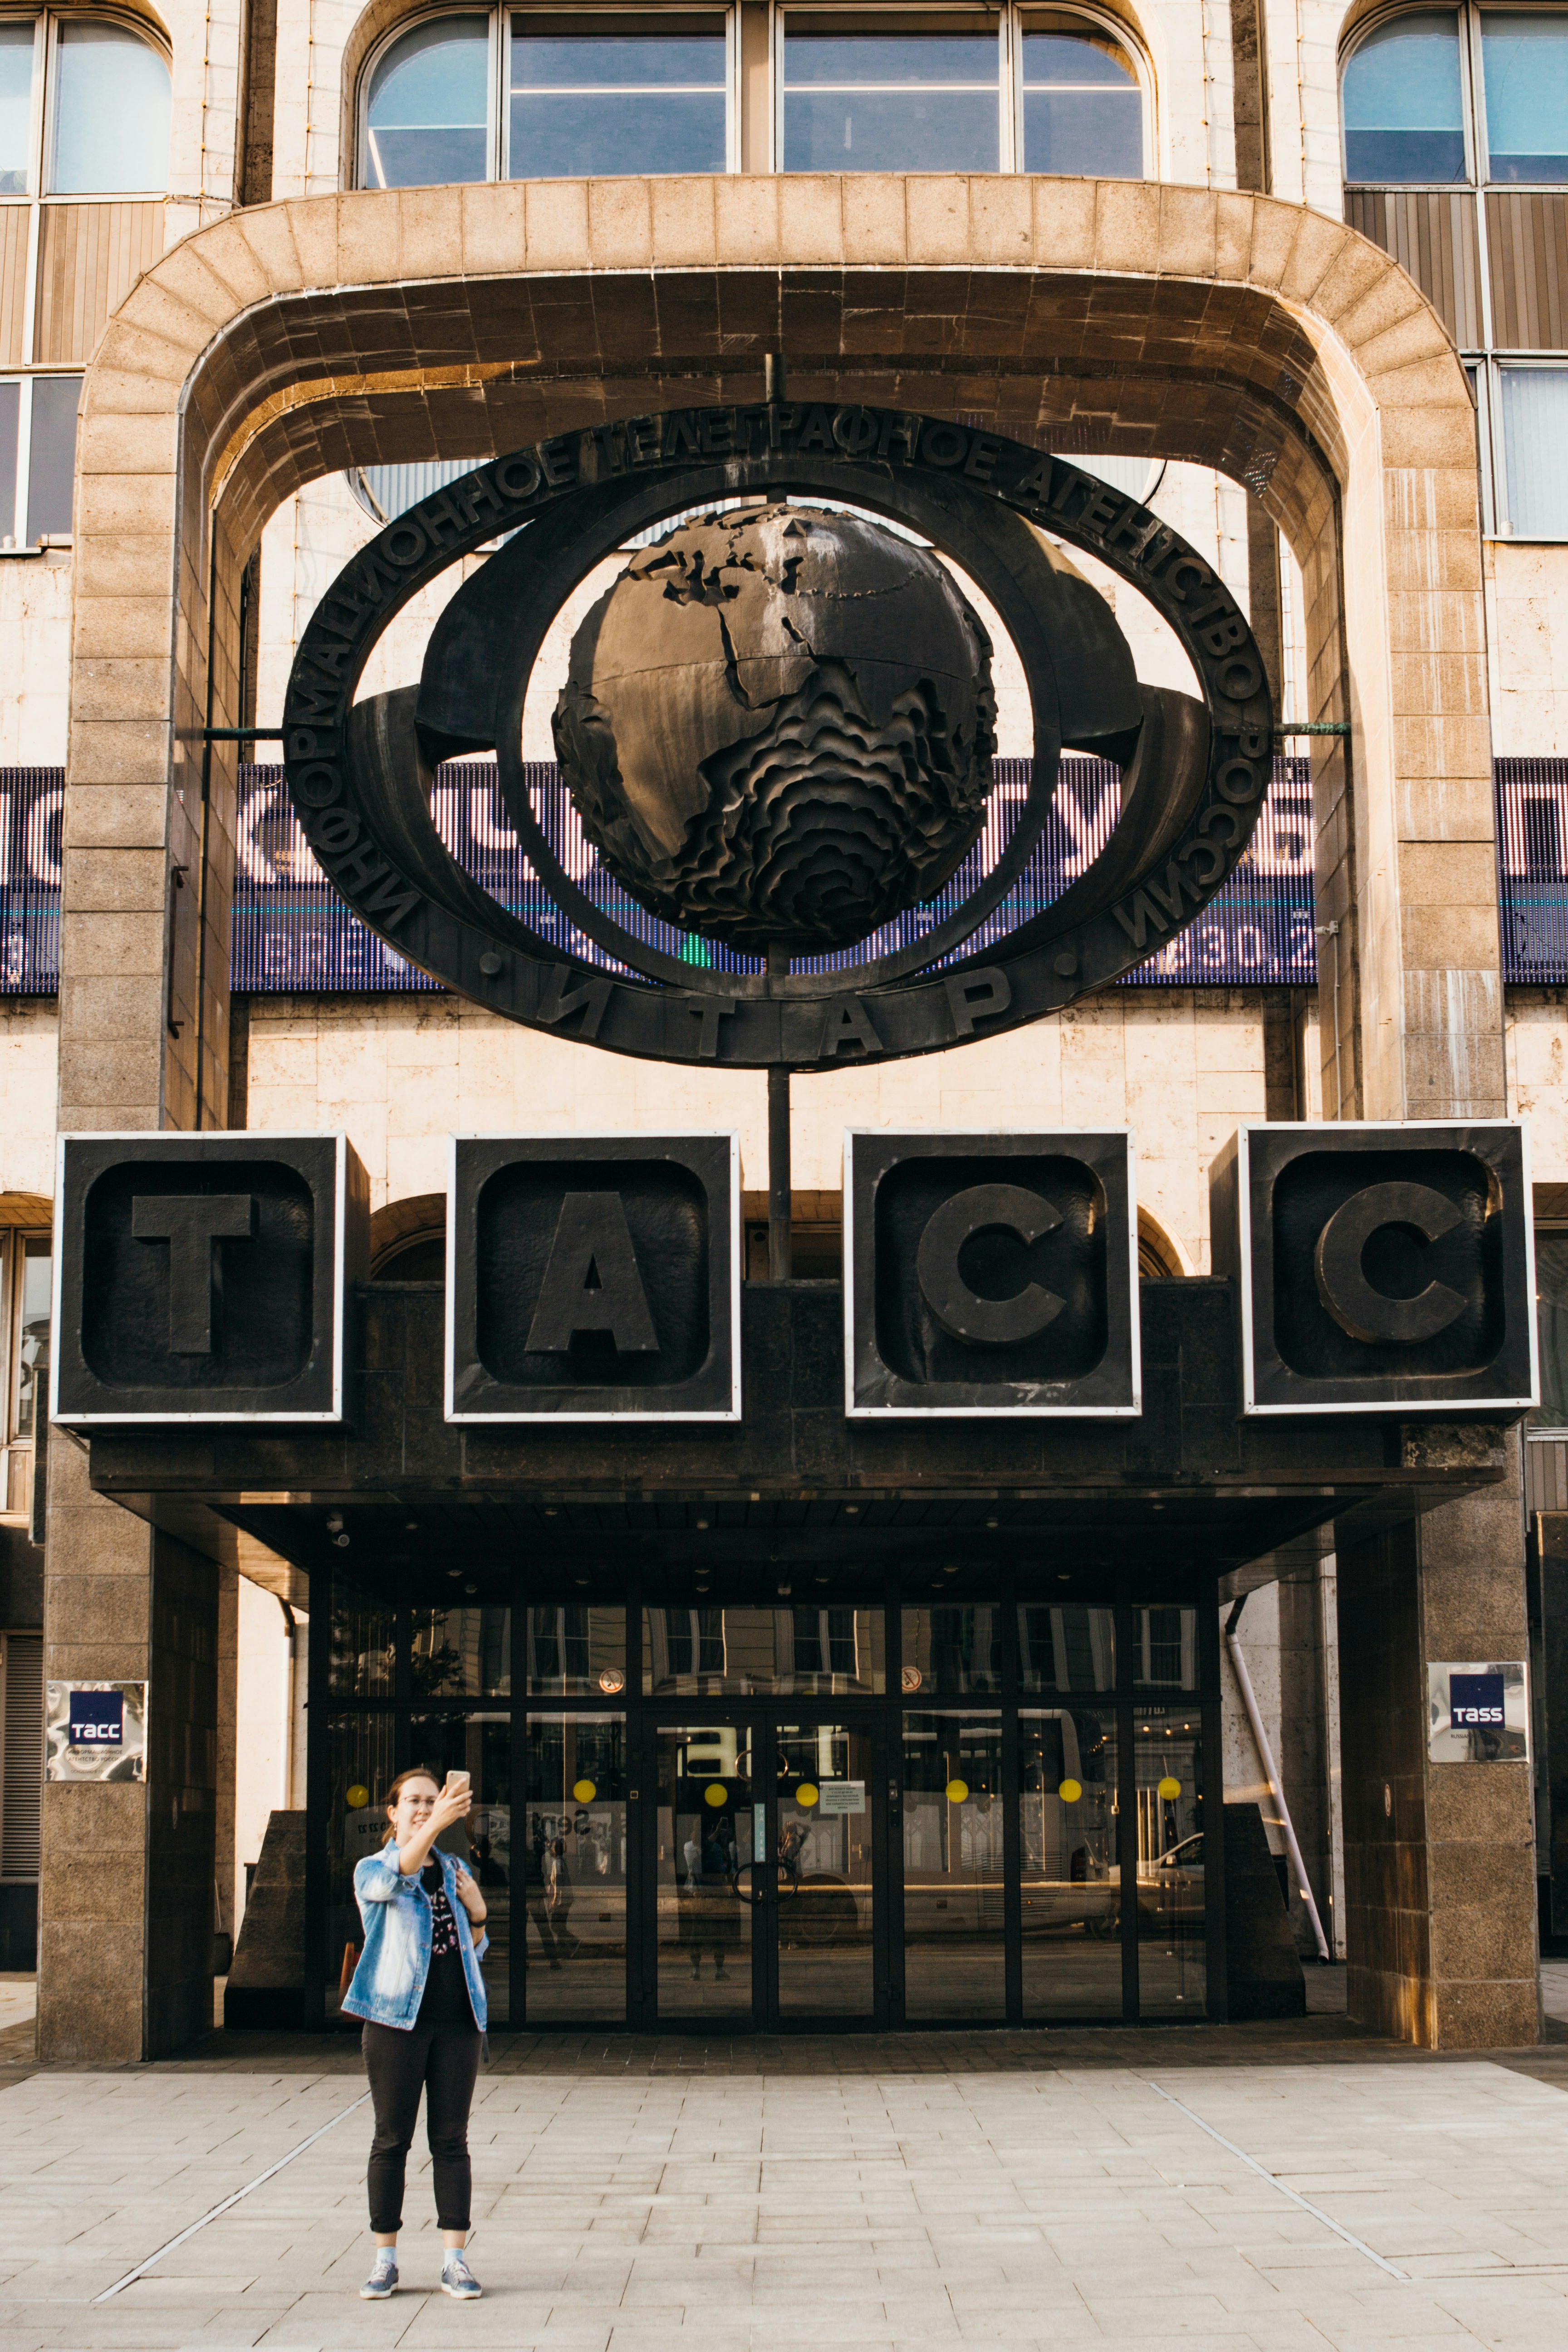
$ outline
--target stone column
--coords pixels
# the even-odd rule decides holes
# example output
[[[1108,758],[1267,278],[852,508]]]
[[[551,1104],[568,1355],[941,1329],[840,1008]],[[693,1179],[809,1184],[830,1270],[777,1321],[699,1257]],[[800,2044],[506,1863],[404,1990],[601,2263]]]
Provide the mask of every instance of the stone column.
[[[1338,1599],[1349,2012],[1356,2021],[1421,2046],[1453,2049],[1529,2045],[1541,2037],[1531,1776],[1527,1764],[1431,1764],[1427,1758],[1426,1663],[1527,1656],[1517,1435],[1507,1438],[1505,1481],[1407,1526],[1339,1549]],[[1438,1431],[1407,1431],[1407,1456],[1441,1439]]]

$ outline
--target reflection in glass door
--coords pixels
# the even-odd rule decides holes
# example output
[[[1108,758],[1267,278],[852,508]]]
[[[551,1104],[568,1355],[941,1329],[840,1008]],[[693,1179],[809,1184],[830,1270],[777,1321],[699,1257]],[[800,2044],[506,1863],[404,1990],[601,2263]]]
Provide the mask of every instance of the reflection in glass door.
[[[777,1924],[777,2007],[781,2016],[805,2015],[832,2019],[872,2016],[876,2007],[874,1948],[871,1739],[868,1731],[835,1725],[784,1726],[776,1733],[777,1852],[776,1893],[759,1916]]]
[[[763,1844],[755,1833],[752,1732],[743,1726],[658,1727],[656,1736],[655,1907],[658,2013],[661,2021],[710,2020],[731,2025],[752,2021],[753,1897],[760,1871],[752,1867]]]
[[[1121,2016],[1123,2009],[1122,1915],[1116,1708],[1077,1704],[1070,1707],[1024,1709],[1019,1714],[1023,2014],[1026,2018]]]
[[[1005,2015],[1004,1820],[1001,1715],[994,1710],[931,1710],[904,1716],[904,1948],[907,2018],[1000,2021]]]
[[[626,2014],[627,1834],[625,1777],[625,1724],[620,1717],[531,1716],[527,1727],[524,1818],[515,1862],[523,1890],[522,1941],[527,1969],[526,2018],[528,2025],[622,2022]]]
[[[1185,1709],[1138,1709],[1133,1721],[1138,1832],[1137,1868],[1140,2009],[1142,2016],[1203,2016],[1206,2002],[1206,1918],[1204,1821],[1204,1761],[1201,1716],[1195,1706]]]

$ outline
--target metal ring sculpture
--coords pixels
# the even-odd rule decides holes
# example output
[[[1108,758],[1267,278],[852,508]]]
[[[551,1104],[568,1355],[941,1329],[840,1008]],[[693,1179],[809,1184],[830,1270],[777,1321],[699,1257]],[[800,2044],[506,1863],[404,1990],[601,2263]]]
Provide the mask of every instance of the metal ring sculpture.
[[[1062,459],[984,432],[892,409],[781,403],[665,412],[558,436],[479,467],[402,514],[346,566],[306,627],[283,713],[285,764],[293,802],[313,854],[355,914],[435,980],[510,1018],[639,1056],[751,1066],[820,1066],[919,1054],[1020,1025],[1118,980],[1186,926],[1221,888],[1247,844],[1271,776],[1273,714],[1263,665],[1246,617],[1211,566],[1139,503]],[[576,583],[632,535],[709,502],[794,494],[840,501],[910,526],[971,574],[998,611],[1022,657],[1034,708],[1034,780],[1002,856],[962,907],[910,946],[827,973],[723,971],[692,966],[636,938],[564,873],[536,818],[521,761],[521,719],[530,676],[548,627]],[[563,912],[624,973],[573,958],[501,906],[457,865],[430,814],[434,768],[440,760],[494,750],[505,807],[528,860]],[[963,949],[1022,874],[1048,816],[1064,746],[1122,763],[1121,815],[1103,851],[1058,898],[979,953]],[[1147,596],[1172,626],[1202,683],[1205,699],[1140,685],[1106,601],[1054,555],[1044,532],[1092,554]],[[395,613],[455,560],[515,532],[449,603],[431,635],[419,687],[353,703],[365,662]]]

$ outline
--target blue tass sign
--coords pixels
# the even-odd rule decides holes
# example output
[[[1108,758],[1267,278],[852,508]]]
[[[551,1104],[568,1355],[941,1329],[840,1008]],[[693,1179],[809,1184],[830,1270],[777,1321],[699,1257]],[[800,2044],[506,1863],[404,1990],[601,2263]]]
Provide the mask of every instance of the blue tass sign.
[[[1500,1674],[1455,1674],[1449,1676],[1449,1707],[1451,1723],[1455,1730],[1501,1728],[1505,1723],[1504,1700],[1504,1677]]]
[[[68,1744],[72,1746],[123,1746],[124,1696],[122,1691],[73,1689],[69,1692]]]

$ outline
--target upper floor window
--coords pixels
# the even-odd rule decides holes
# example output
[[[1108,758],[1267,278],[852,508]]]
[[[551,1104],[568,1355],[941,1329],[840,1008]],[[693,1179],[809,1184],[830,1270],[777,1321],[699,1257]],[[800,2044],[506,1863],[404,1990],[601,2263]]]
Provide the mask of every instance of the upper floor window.
[[[374,62],[366,94],[363,181],[382,187],[484,180],[724,171],[729,162],[731,65],[729,12],[717,9],[690,16],[608,14],[566,17],[513,11],[436,17],[395,38]]]
[[[466,180],[722,172],[739,161],[734,12],[712,11],[552,14],[518,8],[433,16],[390,38],[372,62],[365,84],[361,165],[363,184],[391,187]],[[958,5],[909,11],[785,6],[776,11],[771,153],[784,171],[1012,171],[1141,177],[1150,144],[1146,78],[1110,20],[1084,12],[961,0]]]
[[[1138,178],[1144,172],[1146,98],[1131,52],[1109,26],[1079,14],[1035,8],[989,9],[876,19],[858,13],[790,8],[784,12],[779,153],[784,170],[998,171]]]
[[[1022,34],[1022,169],[1036,173],[1139,178],[1144,172],[1144,105],[1138,74],[1129,50],[1109,32],[1067,17],[1054,17]]]
[[[923,170],[995,172],[1001,159],[1001,57],[997,19],[964,30],[864,29],[865,18],[791,11],[785,16],[783,55],[782,165],[785,171],[871,172],[909,170],[914,158]]]
[[[166,191],[172,95],[169,66],[163,54],[137,31],[110,18],[47,16],[0,19],[0,195],[162,194]]]
[[[1373,26],[1347,58],[1342,85],[1346,180],[1355,185],[1445,185],[1468,183],[1556,184],[1568,181],[1568,11],[1543,9],[1526,12],[1470,5],[1456,11],[1422,11],[1394,16]]]

